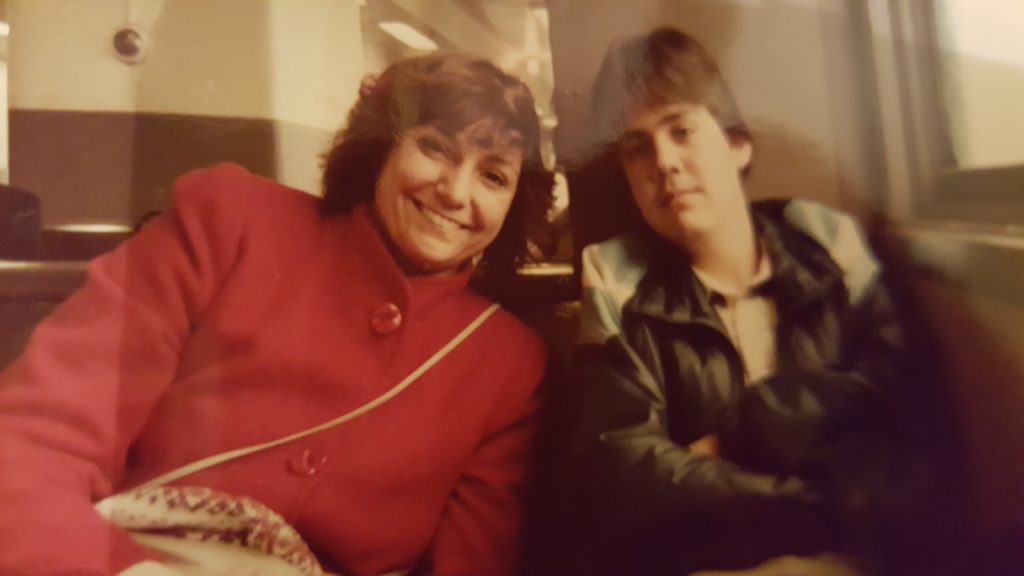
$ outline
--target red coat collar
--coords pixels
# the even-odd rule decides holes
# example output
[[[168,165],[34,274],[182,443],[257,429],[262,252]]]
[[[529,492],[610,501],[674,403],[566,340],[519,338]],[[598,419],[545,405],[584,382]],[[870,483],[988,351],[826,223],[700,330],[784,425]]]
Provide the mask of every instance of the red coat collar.
[[[468,266],[465,270],[453,275],[431,276],[427,275],[413,276],[407,275],[397,263],[374,221],[368,203],[362,203],[354,208],[348,217],[351,221],[352,236],[346,240],[363,252],[367,262],[385,276],[389,282],[395,282],[403,285],[413,308],[418,308],[436,301],[451,294],[465,290],[474,270],[473,266]]]

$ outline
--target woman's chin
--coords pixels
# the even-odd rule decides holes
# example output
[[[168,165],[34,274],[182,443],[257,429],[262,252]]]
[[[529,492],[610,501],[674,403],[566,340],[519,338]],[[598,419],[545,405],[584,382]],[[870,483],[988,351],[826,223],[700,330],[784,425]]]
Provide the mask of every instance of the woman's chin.
[[[429,276],[442,276],[455,274],[463,270],[467,263],[467,259],[461,259],[454,256],[446,257],[440,255],[419,253],[414,255],[406,255],[406,260],[410,265],[406,271],[412,275]]]

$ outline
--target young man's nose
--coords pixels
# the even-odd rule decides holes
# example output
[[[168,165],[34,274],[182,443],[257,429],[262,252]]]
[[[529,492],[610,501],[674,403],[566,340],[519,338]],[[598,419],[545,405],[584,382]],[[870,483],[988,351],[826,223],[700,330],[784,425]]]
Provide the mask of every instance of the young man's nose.
[[[473,179],[473,171],[472,166],[462,163],[445,171],[437,188],[437,195],[444,208],[454,209],[460,208],[469,203],[472,193]]]
[[[676,144],[666,137],[659,137],[653,142],[656,163],[659,173],[664,174],[675,174],[682,170],[683,162],[682,156],[683,152],[682,147]]]

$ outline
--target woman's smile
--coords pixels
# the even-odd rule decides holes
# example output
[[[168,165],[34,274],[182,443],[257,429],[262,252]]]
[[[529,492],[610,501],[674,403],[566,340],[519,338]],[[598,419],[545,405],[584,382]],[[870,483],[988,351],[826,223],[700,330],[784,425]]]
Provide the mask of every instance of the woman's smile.
[[[413,274],[443,274],[457,272],[493,242],[500,230],[514,198],[522,162],[522,150],[516,146],[480,146],[476,137],[480,127],[471,126],[454,135],[449,135],[430,125],[422,125],[408,129],[395,144],[378,179],[374,202],[376,214],[391,245],[397,250],[396,257]]]
[[[427,205],[415,198],[410,197],[410,200],[422,215],[430,222],[434,224],[442,230],[456,232],[461,231],[470,230],[471,226],[460,222]]]

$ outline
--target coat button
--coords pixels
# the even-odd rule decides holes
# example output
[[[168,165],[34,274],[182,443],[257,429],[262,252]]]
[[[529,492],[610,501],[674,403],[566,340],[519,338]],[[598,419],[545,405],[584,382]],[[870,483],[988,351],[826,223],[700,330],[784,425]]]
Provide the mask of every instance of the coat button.
[[[301,453],[294,456],[288,460],[287,465],[289,471],[298,476],[312,476],[316,474],[323,468],[327,461],[327,457],[314,455],[311,450],[305,448]]]
[[[371,327],[374,332],[380,335],[384,335],[392,333],[400,327],[402,320],[402,316],[400,308],[395,303],[387,303],[380,306],[373,311],[370,318]]]

